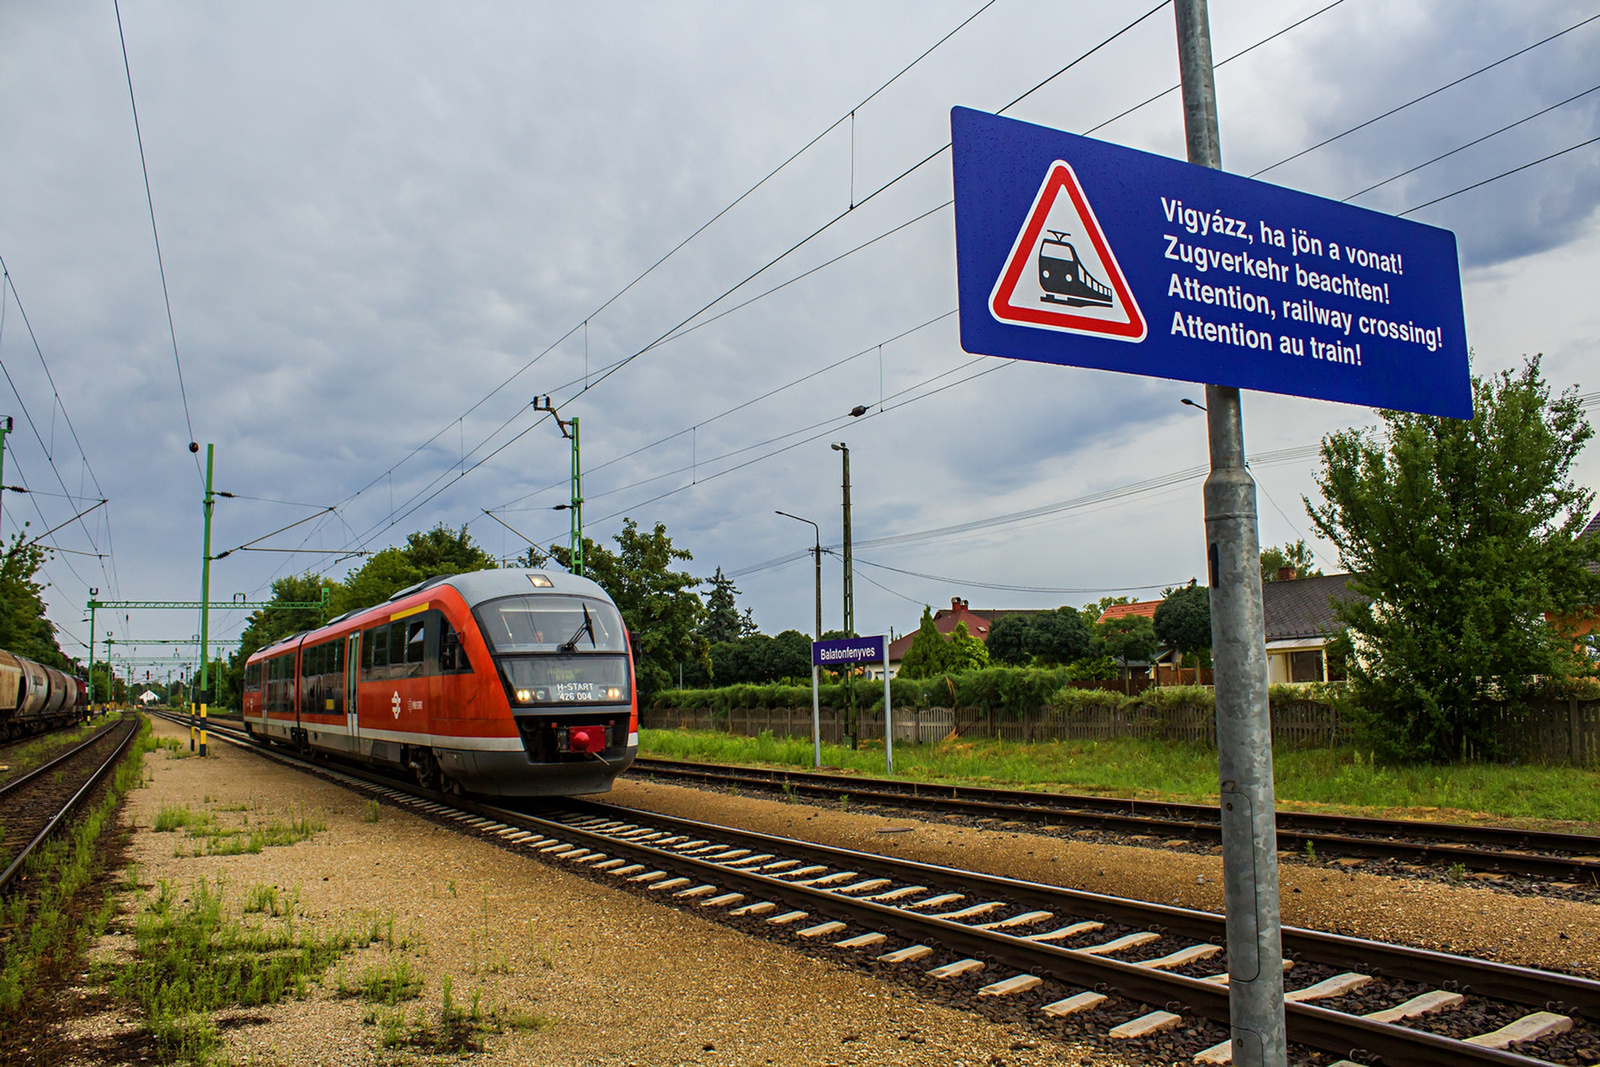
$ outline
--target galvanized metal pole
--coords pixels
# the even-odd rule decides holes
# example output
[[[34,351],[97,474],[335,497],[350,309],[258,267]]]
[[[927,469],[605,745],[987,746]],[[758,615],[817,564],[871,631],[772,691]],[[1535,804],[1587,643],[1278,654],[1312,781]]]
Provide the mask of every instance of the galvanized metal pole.
[[[214,444],[207,444],[207,450],[205,495],[203,502],[204,521],[200,637],[201,672],[199,698],[199,756],[207,756],[207,706],[209,698],[209,666],[208,643],[209,602],[209,577],[212,515],[214,506],[213,477]]]
[[[6,416],[0,419],[0,483],[3,483],[3,469],[5,440],[12,427],[12,417]],[[0,484],[0,497],[3,497],[3,484]],[[91,647],[92,643],[92,628],[91,630]]]
[[[1245,466],[1240,391],[1235,388],[1206,385],[1211,471],[1204,488],[1212,628],[1229,982],[1232,1062],[1240,1067],[1282,1067],[1287,1061],[1284,1012],[1274,787],[1255,485]],[[1221,163],[1206,0],[1174,0],[1189,162],[1220,170]]]
[[[884,673],[884,722],[886,753],[886,773],[893,774],[894,770],[893,759],[893,733],[891,703],[891,689],[889,673],[889,641],[887,635],[882,638],[884,645],[883,663]]]
[[[813,731],[814,753],[814,769],[818,769],[822,766],[820,754],[821,745],[820,734],[820,697],[819,693],[820,681],[820,667],[814,665],[812,670],[813,682]]]

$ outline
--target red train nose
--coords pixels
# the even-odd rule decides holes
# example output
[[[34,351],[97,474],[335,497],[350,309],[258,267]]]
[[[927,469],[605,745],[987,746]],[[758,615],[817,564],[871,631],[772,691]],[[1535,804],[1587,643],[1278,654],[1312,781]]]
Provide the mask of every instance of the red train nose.
[[[599,753],[605,749],[605,732],[604,725],[596,726],[571,729],[569,733],[569,747],[573,752],[588,753]]]

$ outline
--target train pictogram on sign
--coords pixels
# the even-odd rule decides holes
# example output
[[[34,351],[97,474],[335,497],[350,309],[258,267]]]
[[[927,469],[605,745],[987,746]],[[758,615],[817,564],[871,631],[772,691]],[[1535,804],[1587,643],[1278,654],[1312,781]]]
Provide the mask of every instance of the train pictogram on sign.
[[[1075,174],[1068,163],[1057,159],[1049,168],[991,293],[989,308],[995,319],[1005,323],[1138,342],[1147,336],[1146,322]]]

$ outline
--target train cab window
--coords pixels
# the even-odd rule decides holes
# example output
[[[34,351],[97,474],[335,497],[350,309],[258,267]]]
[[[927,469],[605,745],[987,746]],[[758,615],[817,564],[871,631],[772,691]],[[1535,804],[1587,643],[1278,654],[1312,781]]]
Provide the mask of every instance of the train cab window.
[[[445,673],[470,673],[473,668],[466,650],[459,635],[449,621],[441,617],[441,628],[439,646],[440,670]]]
[[[484,636],[495,654],[556,651],[571,641],[574,651],[622,652],[626,648],[622,621],[615,607],[603,601],[577,597],[552,595],[518,595],[498,599],[479,606],[476,610]]]

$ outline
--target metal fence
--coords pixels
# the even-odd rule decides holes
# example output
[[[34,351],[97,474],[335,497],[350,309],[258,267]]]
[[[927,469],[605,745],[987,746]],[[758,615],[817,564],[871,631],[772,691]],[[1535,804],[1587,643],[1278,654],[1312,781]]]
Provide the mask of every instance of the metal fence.
[[[1211,706],[1181,704],[1158,708],[1142,704],[1119,708],[1099,706],[1043,707],[1020,716],[998,716],[977,708],[896,709],[893,717],[896,743],[936,742],[952,737],[1022,741],[1106,740],[1132,737],[1215,745],[1215,717]],[[1570,700],[1541,706],[1524,713],[1505,713],[1495,727],[1507,756],[1527,762],[1600,766],[1600,701]],[[655,729],[711,730],[743,736],[812,737],[811,707],[716,710],[706,709],[651,708],[641,714],[641,725]],[[1312,701],[1274,701],[1271,708],[1274,746],[1283,749],[1333,746],[1350,742],[1352,729],[1333,705]],[[820,718],[822,740],[838,744],[845,739],[842,709],[823,707]],[[880,708],[857,711],[859,738],[881,739],[884,731]]]

